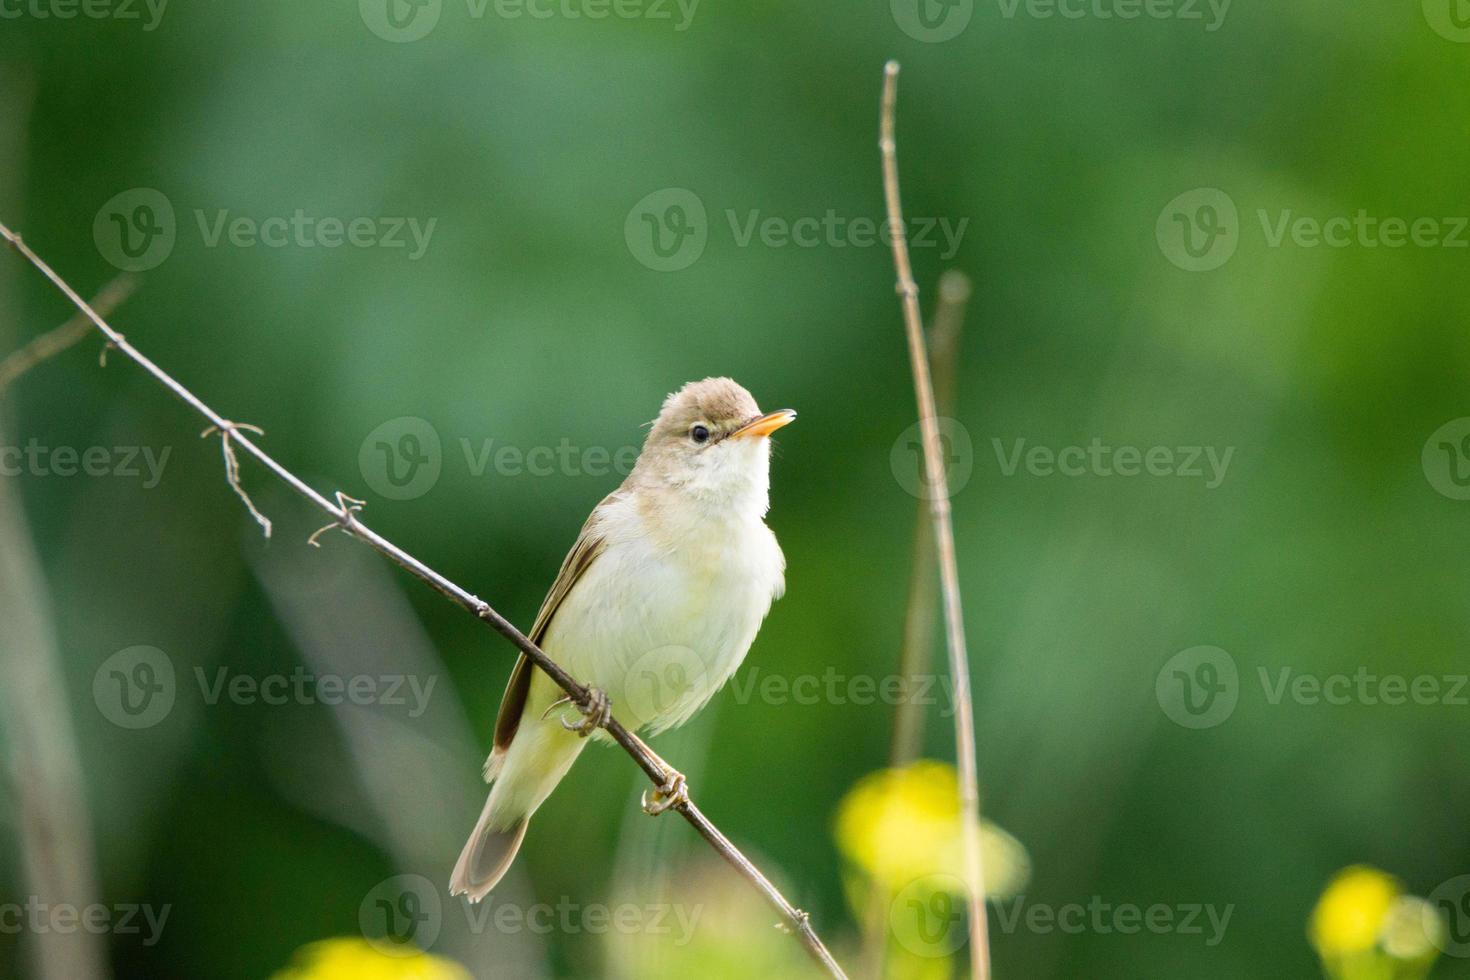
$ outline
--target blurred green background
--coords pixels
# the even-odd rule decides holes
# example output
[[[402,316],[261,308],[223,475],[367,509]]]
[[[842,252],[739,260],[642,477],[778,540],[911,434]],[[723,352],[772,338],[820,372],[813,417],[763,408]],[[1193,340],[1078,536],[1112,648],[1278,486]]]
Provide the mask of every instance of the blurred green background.
[[[1470,412],[1465,242],[1469,46],[1449,3],[1248,3],[1147,8],[1199,16],[1071,17],[1007,3],[713,3],[629,7],[597,19],[595,0],[566,0],[546,16],[453,0],[422,8],[355,2],[174,4],[135,19],[53,16],[65,0],[6,1],[0,27],[0,217],[89,296],[119,272],[117,213],[143,239],[138,187],[167,200],[174,224],[114,324],[226,416],[265,428],[264,447],[320,488],[365,497],[371,525],[527,627],[587,513],[621,476],[583,456],[540,475],[476,458],[487,447],[636,447],[666,391],[717,373],[802,416],[778,441],[769,520],[788,556],[788,583],[736,680],[884,677],[897,671],[915,515],[912,392],[888,248],[852,230],[883,216],[876,129],[882,62],[901,60],[898,139],[907,215],[964,229],[953,255],[937,234],[912,249],[927,312],[942,270],[963,269],[975,282],[958,375],[955,521],[974,681],[984,813],[1025,845],[1033,867],[1027,904],[1233,905],[1225,936],[991,928],[997,977],[1317,976],[1306,918],[1328,878],[1356,861],[1385,868],[1422,896],[1470,870],[1466,692],[1428,704],[1320,703],[1272,693],[1280,675],[1464,676],[1469,625],[1453,449],[1469,427],[1426,439]],[[94,837],[101,901],[171,907],[162,937],[108,936],[110,969],[124,977],[268,977],[307,942],[356,933],[376,886],[407,873],[442,887],[483,797],[477,775],[513,650],[462,612],[339,534],[307,548],[320,518],[247,461],[243,484],[278,526],[268,543],[224,482],[218,441],[200,442],[201,420],[91,338],[19,380],[0,406],[1,444],[169,450],[161,479],[26,472],[0,480],[23,503],[45,597],[7,596],[54,630]],[[859,929],[831,826],[844,793],[887,761],[893,706],[822,695],[813,704],[726,689],[693,724],[654,745],[687,772],[700,806],[782,883],[849,963]],[[535,821],[505,902],[701,902],[706,929],[746,889],[675,816],[652,822],[636,811],[642,779],[621,752],[591,749]],[[437,951],[484,976],[635,976],[617,947],[667,948],[670,935],[471,929],[445,893]],[[195,677],[287,675],[312,672],[437,678],[427,710],[207,699]],[[1232,449],[1224,479],[1009,468],[1016,442],[1058,450],[1102,444]],[[110,656],[140,645],[163,651],[178,674],[174,708],[148,728],[119,728],[99,706],[93,680]],[[301,211],[386,233],[397,218],[434,223],[425,247],[283,244],[210,238],[221,213],[258,224]],[[1171,721],[1171,657],[1204,644],[1223,649],[1236,670],[1230,715],[1198,729]],[[69,317],[62,297],[8,251],[0,265],[0,356]],[[1352,233],[1340,247],[1275,234],[1280,222],[1358,215],[1435,222],[1439,246]],[[398,438],[420,418],[439,441],[437,480],[395,500],[370,434]],[[28,891],[14,819],[4,817],[0,901],[23,902]],[[744,229],[830,215],[847,230],[804,245]],[[721,926],[750,969],[775,932],[762,913]],[[0,976],[27,976],[30,935],[0,930]],[[927,717],[926,755],[952,760],[951,719],[941,703]],[[651,253],[650,220],[672,236],[681,213],[695,234],[669,262]],[[1206,231],[1222,230],[1200,266],[1170,230]],[[1442,957],[1434,976],[1470,976],[1470,960]]]

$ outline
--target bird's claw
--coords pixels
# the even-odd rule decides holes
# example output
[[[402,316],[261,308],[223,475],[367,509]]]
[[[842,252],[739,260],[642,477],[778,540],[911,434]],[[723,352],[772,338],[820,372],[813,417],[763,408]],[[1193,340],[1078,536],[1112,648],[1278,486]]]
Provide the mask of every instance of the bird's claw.
[[[611,717],[611,703],[605,692],[596,688],[587,688],[588,698],[586,706],[578,705],[577,707],[582,716],[580,721],[570,722],[564,717],[560,719],[562,726],[569,731],[575,732],[582,737],[586,737],[599,728],[603,727]]]
[[[677,771],[670,769],[666,771],[664,784],[652,792],[645,790],[642,795],[641,801],[644,812],[651,816],[657,816],[670,809],[690,802],[686,777]]]

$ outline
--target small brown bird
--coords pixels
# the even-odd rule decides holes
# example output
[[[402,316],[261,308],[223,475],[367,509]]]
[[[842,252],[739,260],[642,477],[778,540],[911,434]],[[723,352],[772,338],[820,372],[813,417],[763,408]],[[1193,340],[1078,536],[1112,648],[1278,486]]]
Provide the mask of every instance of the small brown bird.
[[[607,739],[600,725],[610,705],[629,730],[647,728],[655,734],[685,722],[721,688],[742,662],[773,600],[784,592],[784,556],[763,518],[768,509],[770,435],[796,418],[790,409],[763,414],[745,388],[725,377],[690,383],[667,397],[628,479],[593,510],[542,605],[529,636],[574,677],[596,690],[596,704],[578,724],[565,721],[554,710],[567,701],[562,690],[522,655],[511,674],[495,726],[494,746],[483,772],[493,788],[451,878],[451,892],[480,901],[503,877],[524,839],[529,819],[564,777],[591,734]],[[644,807],[658,813],[681,798],[684,777],[670,769],[666,783]]]

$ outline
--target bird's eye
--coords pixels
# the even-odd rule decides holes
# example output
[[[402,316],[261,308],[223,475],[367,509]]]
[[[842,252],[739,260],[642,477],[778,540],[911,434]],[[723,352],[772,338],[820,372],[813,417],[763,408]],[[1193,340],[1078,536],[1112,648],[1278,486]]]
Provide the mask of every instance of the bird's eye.
[[[704,444],[710,439],[710,431],[704,424],[695,424],[690,431],[690,438],[697,444]]]

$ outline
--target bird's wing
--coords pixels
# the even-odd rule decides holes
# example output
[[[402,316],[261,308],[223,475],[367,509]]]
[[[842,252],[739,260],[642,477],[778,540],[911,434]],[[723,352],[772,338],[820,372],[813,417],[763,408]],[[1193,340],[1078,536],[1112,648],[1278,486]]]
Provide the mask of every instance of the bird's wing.
[[[542,604],[528,637],[534,643],[541,644],[555,614],[576,584],[604,548],[604,540],[597,526],[602,509],[618,495],[615,491],[601,502],[584,525],[575,544],[564,560],[557,577]],[[518,728],[527,701],[534,665],[521,653],[510,677],[497,717],[494,738],[494,751],[501,752],[508,748]]]

